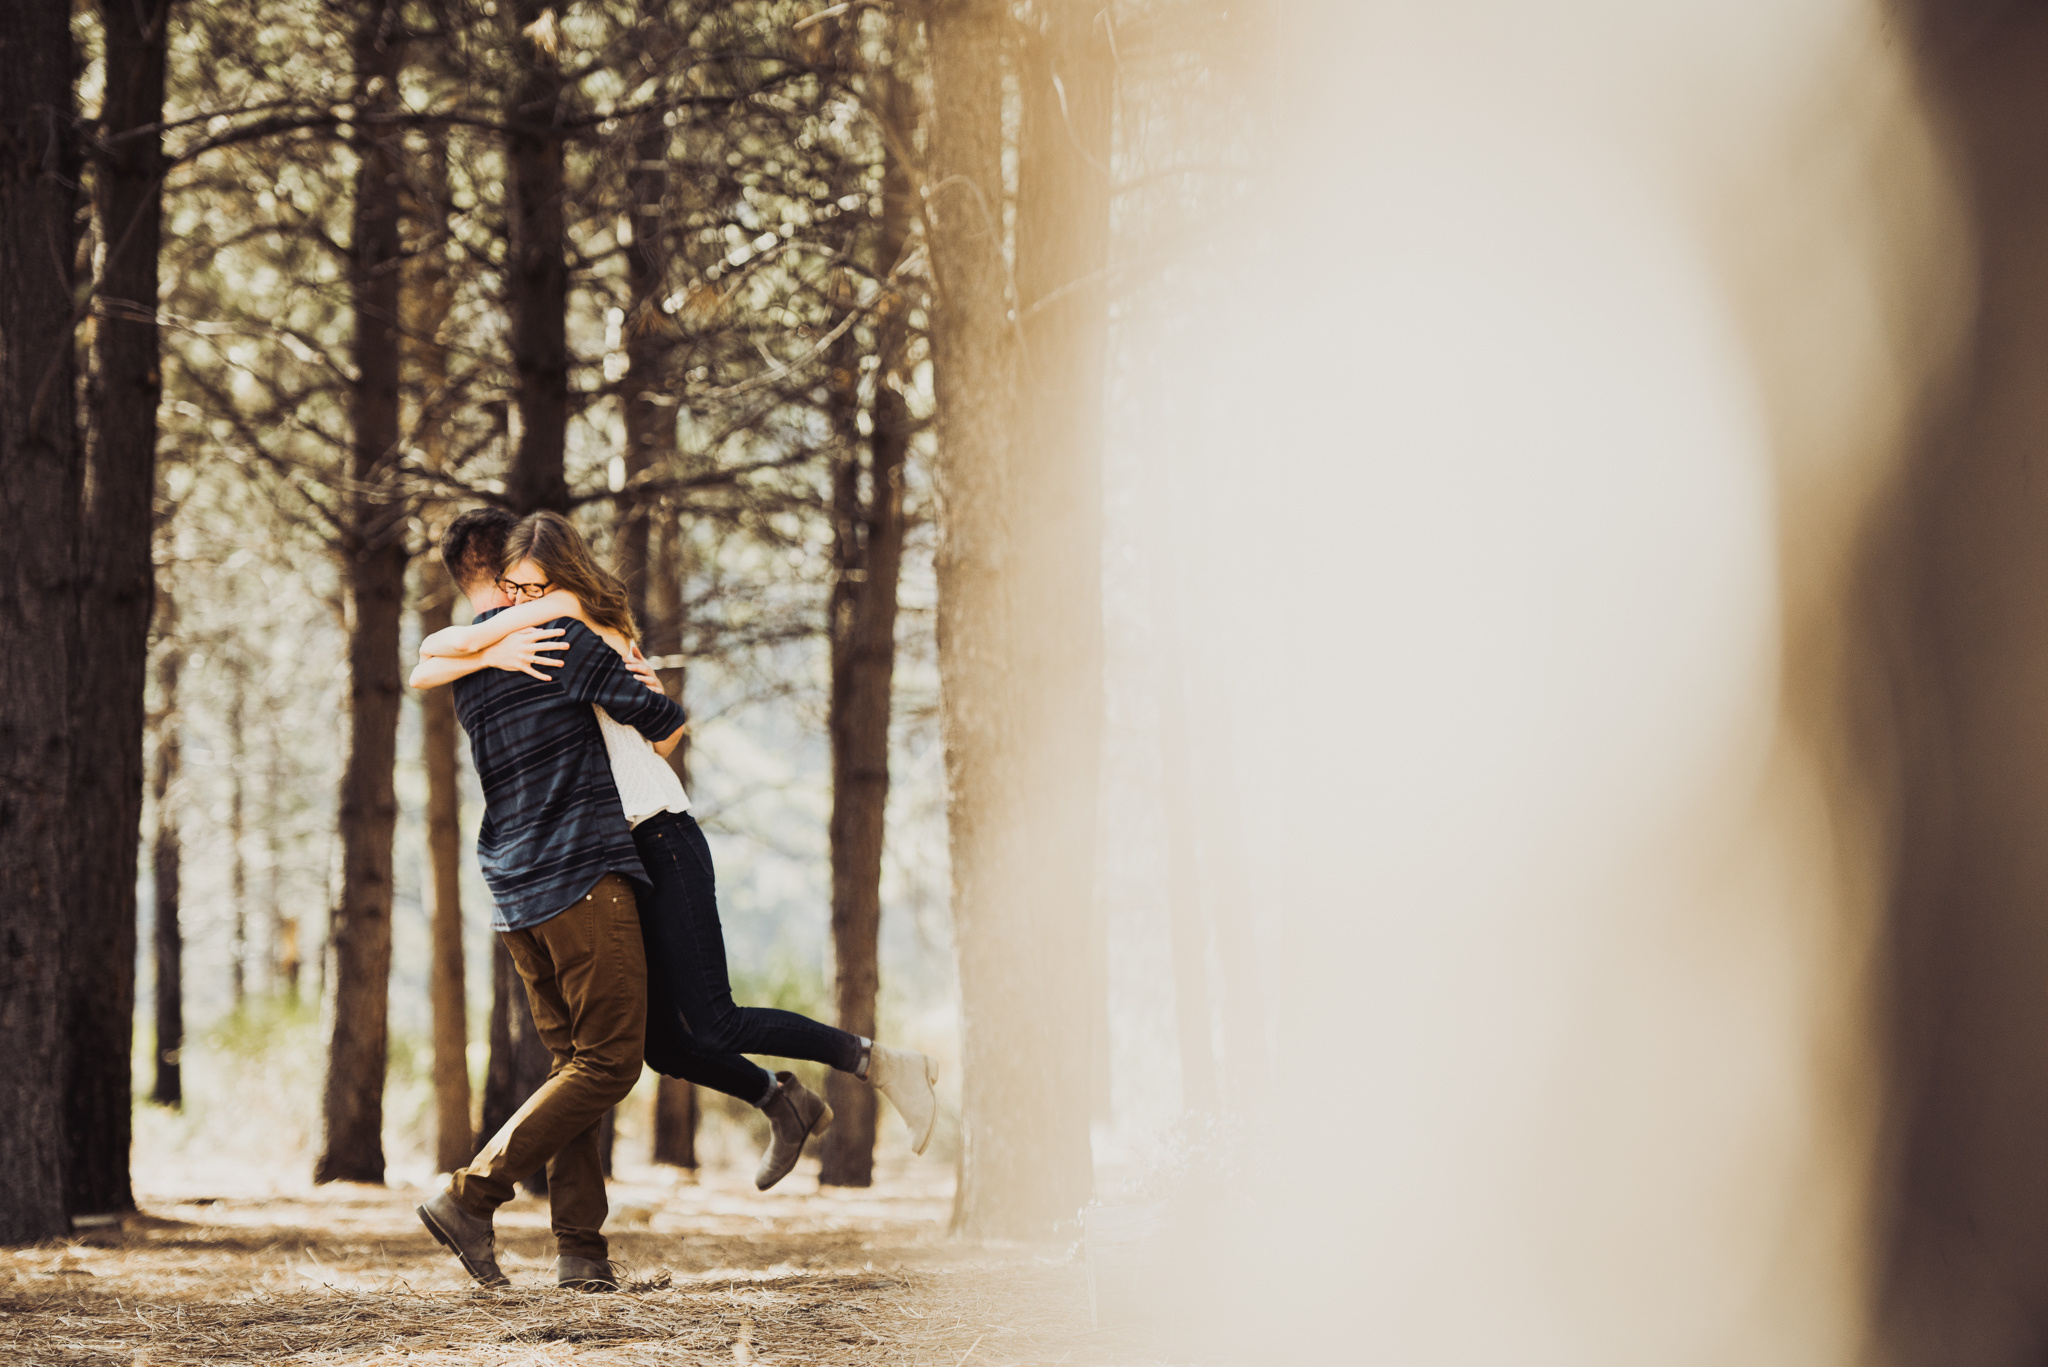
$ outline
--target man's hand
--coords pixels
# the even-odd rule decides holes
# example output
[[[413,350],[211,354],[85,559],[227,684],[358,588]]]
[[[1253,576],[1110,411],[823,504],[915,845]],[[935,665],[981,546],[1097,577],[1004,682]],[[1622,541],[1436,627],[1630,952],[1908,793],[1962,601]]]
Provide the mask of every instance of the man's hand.
[[[628,671],[634,674],[646,687],[657,693],[664,693],[665,691],[655,671],[648,663],[637,642],[633,642],[630,648],[630,654],[623,662]]]
[[[529,627],[512,632],[482,652],[479,657],[484,666],[525,674],[549,682],[553,677],[534,666],[543,664],[559,666],[563,660],[550,653],[569,650],[568,641],[548,639],[564,636],[564,630],[557,628]]]

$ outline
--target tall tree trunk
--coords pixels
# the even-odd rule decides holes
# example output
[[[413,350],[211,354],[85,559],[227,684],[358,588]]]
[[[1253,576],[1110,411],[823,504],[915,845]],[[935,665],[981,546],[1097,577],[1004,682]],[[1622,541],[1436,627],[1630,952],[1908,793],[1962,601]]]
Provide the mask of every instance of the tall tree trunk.
[[[680,528],[672,516],[661,515],[652,520],[652,566],[648,578],[647,654],[668,666],[657,670],[667,696],[683,705],[687,672],[682,663],[684,616],[683,578],[685,569]],[[694,1142],[701,1110],[693,1085],[682,1079],[663,1077],[658,1079],[654,1109],[653,1162],[695,1170],[699,1166]],[[690,735],[686,732],[667,760],[687,791],[689,787]]]
[[[841,455],[835,474],[834,556],[838,572],[830,604],[831,691],[827,721],[833,759],[833,803],[830,826],[836,1012],[840,1028],[871,1038],[875,1035],[881,875],[889,781],[889,747],[898,591],[904,538],[903,474],[912,426],[905,399],[909,303],[888,286],[875,314],[878,370],[867,451],[868,495],[861,496],[857,357],[849,330],[845,356],[833,366]],[[908,83],[885,71],[876,77],[878,104],[887,126],[881,220],[873,264],[887,278],[905,249],[914,208],[911,174],[900,154],[912,145],[914,115]],[[871,1185],[877,1111],[874,1089],[847,1074],[832,1072],[826,1078],[827,1098],[837,1117],[824,1142],[820,1182],[848,1186]]]
[[[568,281],[563,220],[563,144],[559,127],[564,90],[555,53],[554,9],[538,0],[519,0],[513,10],[520,79],[511,97],[505,146],[509,176],[510,226],[506,286],[520,428],[507,479],[507,502],[520,515],[543,509],[568,511],[565,465],[569,359],[566,331]],[[523,989],[503,990],[501,974],[494,976],[492,1031],[493,1053],[485,1087],[482,1136],[489,1137],[545,1078],[546,1066],[533,1067],[546,1053],[535,1038]],[[496,1049],[501,1038],[512,1051],[501,1063]]]
[[[989,0],[945,0],[926,13],[932,96],[927,208],[930,248],[939,298],[932,334],[941,428],[937,481],[941,512],[938,628],[956,932],[962,1001],[962,1165],[952,1224],[959,1233],[990,1237],[1041,1235],[1070,1217],[1090,1192],[1085,1011],[1075,924],[1087,902],[1053,905],[1040,890],[1045,858],[1065,861],[1071,852],[1033,848],[1029,802],[1052,761],[1024,753],[1024,738],[1045,705],[1024,712],[1027,665],[1043,665],[1044,641],[1025,643],[1017,637],[1018,556],[1040,542],[1021,535],[1023,518],[1044,515],[1042,492],[1016,482],[1017,347],[1007,294],[1002,232],[1002,43],[1007,7]],[[1058,742],[1053,755],[1070,755],[1073,742]],[[1083,793],[1053,799],[1089,804]]]
[[[65,1135],[67,1065],[65,928],[77,908],[71,880],[78,863],[106,852],[80,850],[68,800],[73,766],[71,701],[75,684],[78,463],[71,330],[77,148],[70,119],[74,62],[65,0],[17,0],[0,13],[0,259],[0,472],[0,623],[14,640],[38,644],[0,657],[0,945],[0,1025],[8,1040],[8,1065],[0,1070],[0,1245],[27,1242],[68,1234]]]
[[[422,762],[427,781],[426,842],[431,890],[431,956],[429,980],[436,1121],[436,1166],[443,1173],[462,1167],[472,1156],[471,1100],[467,1053],[467,1009],[461,881],[460,797],[456,714],[452,689],[442,688],[419,693],[422,716]],[[445,411],[448,401],[447,330],[453,291],[446,250],[449,206],[446,131],[430,131],[405,206],[412,233],[402,291],[406,328],[405,356],[416,382],[414,431],[428,467],[440,470],[447,464]],[[422,637],[452,625],[456,587],[438,567],[427,566],[419,611]]]
[[[106,248],[95,330],[94,422],[83,532],[85,546],[78,687],[72,693],[77,717],[77,833],[89,857],[81,863],[72,923],[73,944],[66,1027],[72,1051],[67,1083],[68,1200],[73,1211],[120,1211],[134,1207],[129,1172],[137,911],[135,895],[143,783],[144,690],[154,583],[152,545],[155,451],[161,384],[157,303],[163,166],[160,134],[149,130],[162,119],[171,0],[124,4],[103,0],[98,9],[105,46],[105,86],[95,184],[98,230]]]
[[[520,31],[514,45],[521,73],[509,109],[506,154],[510,185],[510,232],[506,285],[521,432],[508,479],[507,499],[520,515],[540,509],[568,511],[564,458],[569,402],[569,353],[566,332],[568,281],[564,228],[564,151],[560,128],[564,90],[555,50],[555,8],[541,0],[517,0],[514,11]]]
[[[694,1143],[698,1117],[698,1104],[694,1088],[688,1081],[663,1076],[658,1079],[654,1107],[654,1126],[651,1158],[654,1163],[694,1170],[699,1166]]]
[[[181,776],[181,719],[178,709],[178,687],[184,649],[174,640],[175,616],[164,613],[165,638],[159,648],[158,673],[159,706],[156,760],[152,791],[156,822],[153,843],[154,919],[154,1073],[151,1101],[176,1108],[182,1105],[181,1053],[183,1036],[180,836],[177,818],[178,787]]]
[[[387,1061],[397,726],[401,699],[399,644],[407,564],[406,501],[396,488],[394,468],[400,445],[400,213],[403,168],[401,135],[391,124],[358,123],[358,153],[352,240],[353,359],[357,376],[352,392],[352,486],[344,551],[354,617],[350,640],[350,748],[340,803],[343,886],[330,931],[333,971],[322,1150],[315,1164],[314,1181],[383,1182],[382,1101]],[[405,52],[397,0],[365,0],[353,40],[357,107],[367,113],[393,111]]]
[[[669,467],[675,453],[677,413],[667,374],[675,330],[661,307],[666,278],[663,230],[670,180],[668,164],[671,133],[660,113],[642,114],[632,141],[627,183],[629,238],[625,251],[629,297],[623,330],[628,365],[621,389],[627,491],[618,499],[618,570],[628,589],[634,620],[642,634],[647,633],[650,531],[660,503],[636,493],[648,472]],[[657,62],[672,44],[665,30],[666,0],[641,0],[637,48]]]
[[[432,890],[430,992],[437,1127],[436,1150],[437,1171],[448,1172],[464,1166],[473,1154],[470,1114],[471,1104],[467,1056],[467,1013],[462,906],[460,896],[460,842],[457,722],[450,688],[425,691],[421,698],[423,762],[427,778],[427,842]],[[441,581],[422,603],[419,620],[423,637],[452,624],[453,586]]]

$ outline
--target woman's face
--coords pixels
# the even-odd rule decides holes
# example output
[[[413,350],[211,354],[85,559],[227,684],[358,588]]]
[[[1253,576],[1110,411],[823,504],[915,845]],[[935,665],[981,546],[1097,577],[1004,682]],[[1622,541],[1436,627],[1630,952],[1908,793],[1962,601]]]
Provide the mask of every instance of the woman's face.
[[[509,567],[499,579],[499,587],[516,603],[528,601],[541,597],[552,587],[546,574],[530,557],[520,561]]]

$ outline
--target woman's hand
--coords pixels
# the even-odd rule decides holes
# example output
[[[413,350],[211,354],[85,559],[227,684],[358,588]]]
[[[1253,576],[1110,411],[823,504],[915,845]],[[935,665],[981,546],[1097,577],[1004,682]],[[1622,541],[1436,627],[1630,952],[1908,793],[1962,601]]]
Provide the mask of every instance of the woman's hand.
[[[540,671],[535,665],[560,665],[563,661],[551,652],[565,651],[570,647],[568,641],[551,639],[564,636],[564,630],[559,628],[525,627],[509,634],[480,653],[479,658],[483,666],[527,674],[543,681],[551,681],[552,675]]]
[[[628,670],[641,680],[644,685],[654,692],[661,693],[665,692],[655,671],[643,655],[637,642],[633,642],[623,662]]]

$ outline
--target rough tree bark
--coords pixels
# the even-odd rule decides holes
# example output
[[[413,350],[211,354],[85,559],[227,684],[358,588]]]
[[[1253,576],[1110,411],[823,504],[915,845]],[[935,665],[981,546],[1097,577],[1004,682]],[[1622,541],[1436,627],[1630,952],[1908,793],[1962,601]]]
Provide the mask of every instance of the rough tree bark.
[[[151,1101],[174,1108],[182,1105],[181,1055],[183,1034],[182,990],[181,843],[177,816],[178,786],[181,774],[181,720],[178,710],[178,689],[184,649],[175,641],[175,615],[167,610],[163,615],[164,630],[157,665],[159,699],[156,756],[151,795],[156,818],[152,854],[154,893],[153,939],[154,1061]]]
[[[521,515],[541,508],[567,512],[568,494],[563,462],[569,406],[569,354],[566,331],[568,288],[563,205],[564,147],[561,129],[564,85],[556,56],[555,9],[541,0],[519,0],[513,8],[520,32],[513,45],[521,74],[509,108],[505,148],[509,180],[509,249],[506,270],[506,296],[511,319],[511,346],[521,430],[507,485],[508,503]]]
[[[8,1041],[8,1065],[0,1070],[0,1245],[67,1235],[64,1116],[66,1067],[64,928],[76,905],[70,883],[77,859],[101,853],[79,850],[67,811],[73,762],[71,704],[76,626],[79,467],[74,413],[71,320],[77,154],[70,120],[73,57],[66,0],[16,0],[0,13],[0,215],[0,396],[0,627],[40,648],[7,652],[0,660],[0,1027]]]
[[[661,503],[637,493],[648,472],[667,468],[675,457],[677,412],[668,374],[675,329],[660,306],[666,290],[663,233],[670,182],[668,162],[671,134],[660,112],[640,114],[632,141],[626,181],[630,238],[625,248],[629,296],[623,330],[628,365],[620,389],[625,447],[623,459],[627,487],[618,499],[618,570],[628,589],[635,623],[643,634],[648,630],[648,585],[651,522]],[[663,0],[642,0],[636,46],[641,53],[658,62],[670,44],[665,28]]]
[[[330,932],[333,972],[322,1144],[313,1180],[383,1182],[382,1103],[387,1060],[397,725],[402,693],[399,645],[407,562],[405,498],[395,489],[394,468],[400,446],[400,236],[402,134],[390,124],[362,122],[356,126],[358,153],[350,267],[354,321],[353,352],[351,487],[343,549],[354,617],[350,639],[350,745],[340,804],[344,881]],[[405,45],[397,0],[365,0],[352,39],[357,108],[367,112],[394,110]]]
[[[163,109],[171,0],[122,5],[105,0],[97,7],[105,46],[105,89],[94,181],[99,234],[106,247],[94,334],[94,383],[81,593],[80,671],[77,688],[76,819],[83,850],[73,920],[66,1027],[72,1050],[66,1096],[67,1198],[73,1211],[111,1212],[134,1208],[129,1173],[137,912],[135,887],[143,781],[144,692],[153,591],[152,539],[157,413],[161,389],[157,306],[162,174],[161,135],[152,131]]]
[[[867,1038],[875,1035],[881,874],[889,782],[889,747],[898,591],[904,538],[903,477],[912,424],[905,400],[909,304],[900,291],[887,289],[876,310],[877,375],[868,441],[858,433],[858,356],[851,330],[830,374],[841,449],[834,473],[834,554],[837,576],[827,611],[832,674],[827,724],[833,759],[833,805],[829,824],[837,1024]],[[887,278],[903,255],[915,210],[911,169],[902,159],[914,136],[915,113],[909,84],[885,68],[873,77],[875,105],[886,126],[881,214],[871,267]],[[877,1114],[875,1089],[836,1070],[826,1077],[827,1099],[837,1116],[823,1143],[821,1183],[862,1187],[871,1185]]]

